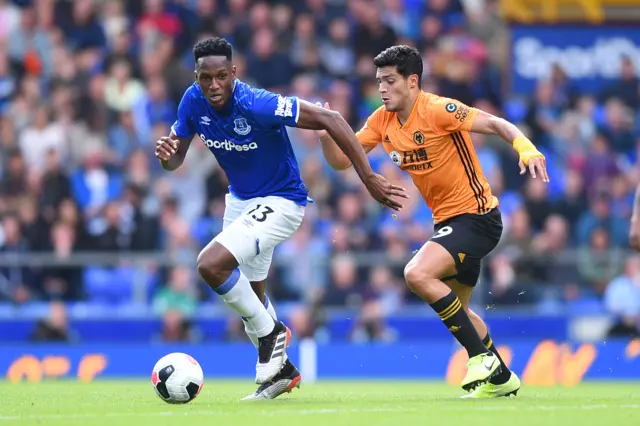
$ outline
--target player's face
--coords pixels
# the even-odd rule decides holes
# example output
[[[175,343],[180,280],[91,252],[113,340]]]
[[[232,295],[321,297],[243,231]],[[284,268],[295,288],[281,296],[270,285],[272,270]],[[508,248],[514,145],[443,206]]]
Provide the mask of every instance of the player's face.
[[[410,96],[410,88],[409,79],[404,77],[398,73],[395,66],[377,68],[376,77],[379,84],[379,91],[386,110],[392,112],[402,111],[405,108]]]
[[[230,61],[223,56],[210,56],[199,59],[196,68],[196,79],[203,93],[206,97],[208,102],[216,109],[223,108],[231,97],[233,89],[233,84],[236,74],[236,67],[232,65]]]

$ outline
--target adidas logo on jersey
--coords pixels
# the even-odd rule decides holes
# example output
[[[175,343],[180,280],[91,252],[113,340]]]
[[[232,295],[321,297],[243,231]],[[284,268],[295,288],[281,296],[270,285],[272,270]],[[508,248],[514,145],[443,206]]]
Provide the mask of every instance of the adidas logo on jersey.
[[[227,151],[248,151],[253,150],[258,148],[258,145],[255,141],[245,145],[238,145],[232,142],[225,139],[223,142],[219,141],[214,141],[210,139],[206,139],[201,133],[200,137],[205,145],[209,148],[223,149]]]

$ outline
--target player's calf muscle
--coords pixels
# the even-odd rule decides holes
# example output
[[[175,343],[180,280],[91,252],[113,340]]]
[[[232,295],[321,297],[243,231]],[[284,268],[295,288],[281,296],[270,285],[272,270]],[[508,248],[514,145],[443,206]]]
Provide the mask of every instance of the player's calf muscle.
[[[232,254],[223,246],[216,242],[214,242],[203,249],[198,256],[197,261],[197,268],[199,273],[202,278],[210,287],[215,288],[224,283],[238,264]]]
[[[469,317],[478,335],[482,338],[488,334],[488,329],[486,324],[480,316],[476,314],[473,310],[469,309],[468,302],[466,308],[463,304],[463,308]]]
[[[265,301],[265,290],[266,280],[261,280],[263,281],[253,281],[250,283],[252,288],[254,292],[258,297],[263,304]]]

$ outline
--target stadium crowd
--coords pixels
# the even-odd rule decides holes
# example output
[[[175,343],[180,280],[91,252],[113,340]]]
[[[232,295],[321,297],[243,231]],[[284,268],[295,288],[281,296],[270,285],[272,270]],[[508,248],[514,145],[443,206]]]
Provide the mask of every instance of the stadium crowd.
[[[206,36],[221,35],[233,42],[238,76],[250,84],[313,101],[327,101],[357,129],[380,104],[372,58],[384,48],[399,43],[417,46],[425,58],[424,89],[502,115],[521,126],[547,157],[551,184],[518,176],[517,160],[509,145],[495,138],[473,135],[477,155],[500,201],[505,227],[502,241],[484,268],[482,300],[492,308],[532,304],[551,310],[570,303],[594,304],[616,315],[623,332],[637,330],[640,319],[640,260],[628,254],[627,233],[635,186],[640,179],[637,145],[640,139],[638,64],[625,60],[619,76],[600,94],[580,94],[557,66],[529,100],[503,93],[508,32],[495,14],[495,1],[480,10],[465,11],[457,0],[288,0],[261,2],[242,0],[73,0],[0,0],[0,255],[51,253],[62,262],[54,267],[0,265],[0,301],[21,305],[34,301],[87,301],[106,304],[126,304],[134,299],[131,266],[125,259],[112,267],[64,266],[64,260],[76,253],[162,252],[178,259],[173,267],[148,269],[148,302],[169,321],[192,315],[200,300],[217,300],[196,278],[195,255],[221,228],[226,180],[203,144],[193,144],[185,166],[171,174],[163,171],[153,157],[153,142],[168,132],[184,89],[193,82],[192,44]],[[409,179],[378,149],[369,156],[376,170],[410,190],[411,200],[397,216],[373,203],[353,172],[334,173],[325,162],[313,131],[289,130],[312,199],[304,223],[292,239],[279,247],[268,286],[272,299],[306,307],[291,313],[300,330],[322,316],[320,306],[355,307],[371,333],[385,334],[380,319],[415,301],[401,279],[404,262],[429,238],[433,227],[429,210]]]

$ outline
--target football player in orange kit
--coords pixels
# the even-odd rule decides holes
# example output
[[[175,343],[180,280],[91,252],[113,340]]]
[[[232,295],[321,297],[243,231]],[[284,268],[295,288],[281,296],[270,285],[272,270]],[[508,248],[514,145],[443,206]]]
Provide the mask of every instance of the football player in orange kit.
[[[453,100],[421,91],[423,63],[418,50],[407,46],[392,46],[374,58],[383,105],[371,115],[357,136],[367,154],[381,144],[395,164],[409,173],[433,213],[435,224],[434,234],[406,266],[404,274],[407,285],[436,311],[446,326],[468,353],[467,373],[462,383],[463,390],[474,391],[464,397],[485,398],[515,395],[520,387],[520,380],[504,364],[493,343],[483,320],[468,307],[471,293],[479,277],[481,260],[495,248],[502,234],[502,222],[497,199],[493,194],[475,153],[469,132],[497,135],[513,146],[519,155],[520,175],[528,171],[548,183],[545,158],[517,127],[503,119]],[[327,162],[336,170],[345,170],[352,165],[325,131],[318,131]]]

